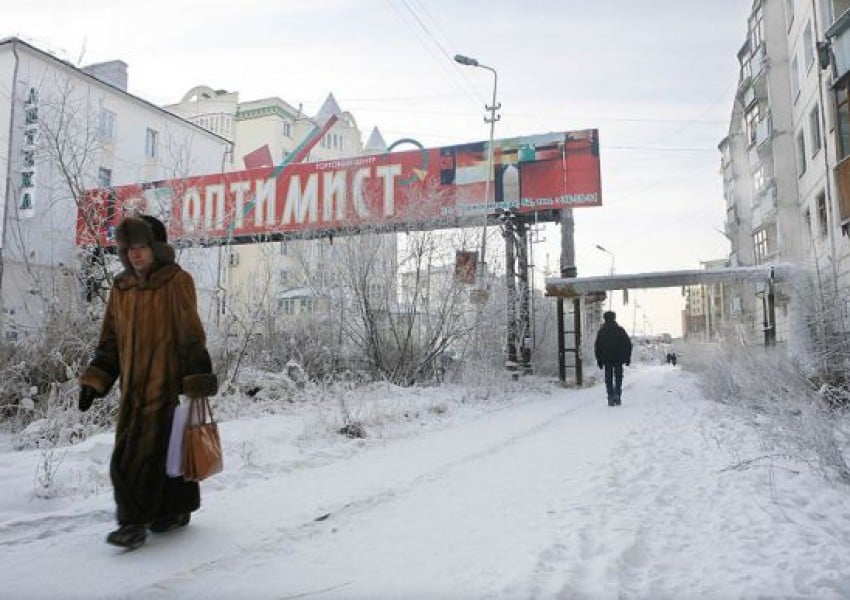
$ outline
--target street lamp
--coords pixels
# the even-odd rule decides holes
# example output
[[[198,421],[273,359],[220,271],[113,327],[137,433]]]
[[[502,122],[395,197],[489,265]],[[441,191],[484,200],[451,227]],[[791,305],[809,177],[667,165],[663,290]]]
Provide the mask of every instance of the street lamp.
[[[494,114],[502,106],[496,102],[497,86],[498,75],[495,69],[491,67],[480,63],[476,59],[459,54],[455,54],[454,60],[461,65],[476,67],[488,70],[493,73],[494,79],[492,102],[489,106],[485,104],[485,110],[490,111],[490,116],[484,118],[485,122],[490,124],[489,142],[488,151],[488,163],[485,184],[484,203],[486,207],[489,200],[490,186],[490,182],[493,171],[493,159],[494,151],[493,146],[495,122],[499,120],[502,116]],[[485,265],[487,218],[485,214],[485,220],[482,232],[480,258],[483,270]]]
[[[609,255],[611,259],[610,274],[612,277],[615,273],[615,261],[614,254],[602,246],[598,244],[594,246],[599,250]],[[609,310],[612,310],[612,305],[613,291],[612,289],[609,295]]]

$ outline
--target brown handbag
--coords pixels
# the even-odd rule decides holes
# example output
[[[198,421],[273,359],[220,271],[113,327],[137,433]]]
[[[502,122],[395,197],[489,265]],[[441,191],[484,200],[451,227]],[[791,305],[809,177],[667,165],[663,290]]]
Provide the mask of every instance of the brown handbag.
[[[208,398],[191,398],[188,418],[183,443],[183,479],[189,481],[201,481],[223,470],[223,465],[221,445],[217,424],[214,419]]]

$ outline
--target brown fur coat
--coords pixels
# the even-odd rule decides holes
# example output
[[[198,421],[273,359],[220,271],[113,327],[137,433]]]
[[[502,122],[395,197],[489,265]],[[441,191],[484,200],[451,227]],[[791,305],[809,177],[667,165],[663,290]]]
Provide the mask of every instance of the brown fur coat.
[[[173,413],[181,393],[191,397],[215,395],[217,383],[206,346],[205,332],[197,312],[195,287],[192,277],[175,263],[173,249],[164,242],[151,242],[156,262],[146,280],[140,281],[126,260],[126,245],[119,250],[126,270],[116,277],[110,293],[95,357],[80,378],[81,384],[92,386],[102,397],[119,378],[121,394],[110,473],[114,488],[119,523],[145,524],[155,519],[197,509],[200,503],[198,484],[168,477],[164,469]]]

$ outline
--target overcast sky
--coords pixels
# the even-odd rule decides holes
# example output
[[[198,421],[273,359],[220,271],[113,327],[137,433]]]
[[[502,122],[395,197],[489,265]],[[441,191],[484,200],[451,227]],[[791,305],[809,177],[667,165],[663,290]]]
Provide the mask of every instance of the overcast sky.
[[[657,0],[524,0],[336,0],[150,1],[133,3],[98,0],[33,0],[4,6],[0,37],[15,35],[80,65],[120,58],[129,64],[129,91],[158,104],[175,103],[195,84],[239,92],[242,101],[277,96],[313,115],[331,91],[343,110],[352,112],[365,137],[377,125],[388,143],[409,136],[429,147],[487,139],[490,131],[483,118],[494,88],[491,72],[456,64],[450,58],[460,52],[498,70],[498,102],[502,103],[496,138],[594,127],[600,130],[603,207],[575,209],[578,275],[607,274],[612,258],[594,247],[599,244],[613,253],[617,273],[699,268],[700,261],[726,257],[729,245],[722,234],[724,211],[717,145],[727,132],[737,78],[736,52],[744,42],[751,1],[673,2]],[[620,320],[641,330],[645,311],[648,330],[680,332],[680,290],[663,292],[638,291]],[[558,270],[559,231],[551,228],[534,250],[537,267]]]

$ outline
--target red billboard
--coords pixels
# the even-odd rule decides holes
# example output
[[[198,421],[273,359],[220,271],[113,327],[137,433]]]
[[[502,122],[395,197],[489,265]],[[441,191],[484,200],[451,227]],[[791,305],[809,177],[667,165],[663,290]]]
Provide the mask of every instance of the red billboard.
[[[78,245],[113,245],[113,229],[125,215],[137,212],[155,215],[167,223],[170,239],[193,239],[203,243],[237,242],[292,237],[316,237],[376,228],[388,230],[448,228],[481,221],[484,216],[495,216],[501,211],[524,213],[547,211],[552,214],[560,208],[601,205],[601,193],[598,130],[584,130],[494,140],[492,170],[488,170],[489,150],[487,141],[425,150],[415,140],[401,140],[389,148],[410,144],[416,149],[309,163],[302,163],[91,190],[83,197],[78,214]]]

